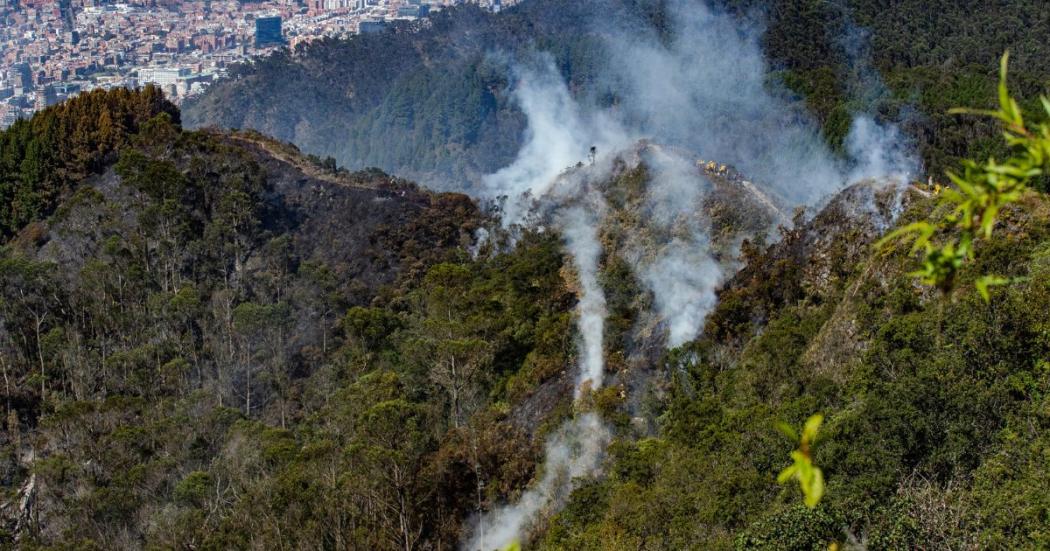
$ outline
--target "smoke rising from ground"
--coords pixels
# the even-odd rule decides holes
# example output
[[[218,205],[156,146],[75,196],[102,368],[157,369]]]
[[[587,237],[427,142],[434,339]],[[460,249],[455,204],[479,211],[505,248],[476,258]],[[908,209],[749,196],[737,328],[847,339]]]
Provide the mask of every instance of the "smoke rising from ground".
[[[732,165],[791,203],[811,205],[858,177],[886,177],[914,173],[917,164],[900,151],[884,152],[881,148],[897,149],[903,141],[894,127],[878,125],[870,117],[851,128],[845,159],[837,157],[828,149],[814,121],[786,92],[770,82],[769,69],[760,46],[761,30],[693,0],[670,0],[672,16],[665,36],[633,24],[605,34],[609,51],[609,87],[620,98],[616,107],[621,123],[634,135],[688,148],[709,159]],[[878,81],[877,73],[865,67],[866,81]],[[872,155],[894,163],[872,163]],[[850,44],[866,40],[862,34]]]
[[[480,520],[471,538],[463,548],[474,551],[489,551],[503,548],[520,539],[530,523],[541,513],[548,512],[565,501],[574,486],[574,479],[593,475],[598,468],[604,450],[611,438],[611,433],[596,413],[585,413],[574,418],[563,425],[549,438],[546,445],[543,475],[535,485],[522,495],[518,502],[495,509]]]
[[[560,230],[577,272],[580,298],[577,307],[577,325],[579,333],[579,371],[574,389],[574,399],[578,400],[587,390],[601,387],[604,373],[603,342],[604,324],[607,313],[604,293],[598,281],[599,263],[602,251],[597,232],[599,223],[605,212],[605,204],[600,193],[589,186],[589,175],[605,173],[602,169],[581,171],[551,180],[539,208],[545,210],[548,217]],[[517,503],[498,508],[480,518],[464,548],[470,550],[501,549],[518,540],[529,525],[540,514],[561,505],[575,486],[575,479],[596,474],[605,448],[611,437],[610,431],[596,413],[583,413],[565,422],[547,442],[543,474],[539,481],[521,496]]]
[[[577,307],[579,319],[577,324],[581,335],[580,354],[580,371],[575,388],[575,398],[579,398],[582,390],[588,387],[597,388],[601,386],[604,368],[603,355],[603,345],[604,323],[606,315],[606,303],[603,290],[598,282],[598,265],[601,253],[601,246],[597,238],[597,216],[581,207],[573,207],[561,216],[560,224],[567,248],[571,251],[577,270],[581,289],[580,300]]]
[[[640,275],[643,281],[654,294],[654,304],[660,317],[665,320],[668,332],[667,346],[673,348],[683,345],[697,336],[707,315],[715,306],[717,299],[715,292],[723,277],[721,266],[709,255],[704,244],[675,239],[664,248],[656,259],[644,267]]]
[[[734,166],[750,177],[769,186],[791,203],[811,203],[843,186],[843,163],[829,151],[811,119],[787,99],[785,94],[771,92],[766,61],[760,47],[758,29],[741,27],[740,22],[729,15],[718,13],[697,2],[671,0],[673,15],[666,36],[626,29],[607,34],[610,53],[611,86],[622,99],[619,108],[628,127],[658,142],[683,146],[708,158]]]
[[[542,55],[516,70],[515,98],[529,121],[524,143],[514,163],[484,179],[488,195],[503,199],[503,222],[506,227],[541,222],[560,230],[579,276],[580,298],[577,309],[580,351],[575,398],[602,383],[605,301],[598,277],[602,252],[598,233],[607,209],[597,185],[610,177],[615,158],[641,139],[677,148],[648,147],[640,158],[649,170],[644,211],[646,231],[662,237],[659,243],[641,242],[627,253],[636,275],[652,294],[655,310],[667,332],[667,346],[677,347],[695,338],[716,301],[715,291],[731,266],[713,257],[700,203],[711,186],[686,151],[730,165],[752,178],[765,194],[774,196],[787,205],[812,205],[860,178],[907,178],[916,168],[896,129],[864,116],[855,119],[846,143],[846,159],[831,153],[813,121],[769,81],[769,71],[759,45],[759,32],[698,2],[673,0],[666,32],[659,35],[637,21],[615,29],[595,27],[607,42],[606,86],[617,96],[611,107],[574,98],[549,57]],[[500,548],[522,537],[536,517],[559,505],[573,488],[573,477],[595,474],[610,432],[595,414],[585,414],[568,421],[548,442],[543,477],[515,504],[499,508],[480,518],[464,547],[471,550]]]
[[[711,187],[696,165],[674,151],[659,147],[649,147],[643,153],[642,160],[648,168],[650,180],[644,207],[645,226],[653,232],[665,237],[654,244],[650,242],[633,246],[628,258],[641,281],[653,295],[653,306],[667,328],[667,346],[675,348],[696,337],[707,314],[716,304],[715,292],[722,279],[722,268],[710,253],[710,240],[701,216],[703,211],[702,200]]]
[[[513,95],[529,121],[523,145],[512,164],[485,178],[484,187],[490,196],[507,198],[502,219],[505,226],[523,222],[528,213],[529,201],[547,195],[560,174],[573,165],[588,158],[590,146],[602,152],[623,148],[630,140],[628,135],[608,113],[586,109],[573,99],[565,82],[557,71],[550,56],[540,54],[531,66],[520,66],[516,71],[517,85]]]
[[[918,174],[919,168],[918,162],[904,137],[896,126],[882,125],[869,116],[863,115],[855,118],[851,126],[851,130],[847,137],[846,146],[855,161],[847,178],[848,183],[871,179],[890,180],[904,182]]]

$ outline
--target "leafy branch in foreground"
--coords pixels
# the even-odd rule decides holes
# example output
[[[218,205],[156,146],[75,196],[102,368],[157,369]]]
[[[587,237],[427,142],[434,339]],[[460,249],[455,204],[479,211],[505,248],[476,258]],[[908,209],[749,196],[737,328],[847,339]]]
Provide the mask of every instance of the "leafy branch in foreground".
[[[1001,208],[1018,201],[1034,180],[1044,175],[1050,167],[1050,125],[1046,122],[1036,124],[1026,123],[1022,111],[1017,102],[1009,93],[1007,83],[1008,52],[1002,56],[998,89],[999,108],[995,110],[951,109],[949,113],[989,116],[999,120],[1003,128],[1003,135],[1013,154],[1003,163],[990,158],[984,164],[968,159],[964,161],[962,175],[949,171],[948,176],[955,186],[946,188],[940,195],[941,205],[950,208],[950,213],[939,221],[925,220],[910,224],[890,233],[876,244],[876,248],[885,249],[887,244],[897,241],[912,241],[912,252],[924,251],[922,267],[911,274],[946,293],[953,288],[958,271],[966,261],[973,258],[975,240],[990,238]],[[977,279],[975,286],[985,301],[989,300],[989,286],[1008,284],[1010,279],[986,273]],[[1041,103],[1050,119],[1050,99],[1042,95]],[[942,240],[934,237],[947,234]]]
[[[777,428],[785,435],[793,441],[798,442],[798,448],[790,453],[794,463],[782,470],[778,477],[778,482],[783,484],[793,479],[797,479],[804,497],[805,505],[812,509],[818,504],[824,494],[824,482],[822,470],[812,463],[811,448],[816,439],[818,432],[823,420],[823,414],[813,414],[805,423],[800,437],[790,425],[782,422],[777,424]]]

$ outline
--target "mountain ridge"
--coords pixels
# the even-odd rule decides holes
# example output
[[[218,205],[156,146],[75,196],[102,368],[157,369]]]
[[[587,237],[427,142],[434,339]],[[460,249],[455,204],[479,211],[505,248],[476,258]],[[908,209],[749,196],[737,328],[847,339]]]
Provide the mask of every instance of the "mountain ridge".
[[[601,77],[608,72],[610,39],[627,28],[666,39],[677,3],[622,0],[582,3],[553,0],[530,0],[495,15],[462,6],[439,13],[424,22],[397,25],[387,33],[313,44],[241,67],[184,108],[188,126],[254,128],[351,167],[377,166],[437,189],[476,190],[482,176],[509,164],[522,142],[525,121],[511,94],[516,65],[528,65],[537,52],[548,52],[575,97],[604,106],[617,104],[618,89]],[[963,157],[1002,153],[993,127],[987,122],[945,114],[950,107],[983,104],[994,95],[996,58],[1007,48],[1015,50],[1014,79],[1026,98],[1046,91],[1050,69],[1045,64],[1045,46],[1031,40],[1047,22],[1027,16],[1040,11],[1030,0],[1015,0],[995,6],[985,17],[987,43],[973,42],[968,7],[951,2],[939,2],[937,20],[913,16],[929,4],[914,1],[889,14],[870,2],[831,2],[809,9],[796,0],[715,1],[714,10],[731,13],[748,28],[764,24],[761,42],[771,67],[770,85],[794,99],[793,108],[813,115],[831,147],[841,149],[856,113],[872,112],[882,121],[898,121],[921,155],[926,172],[936,178]],[[1013,17],[1030,19],[1031,34],[1019,34]]]

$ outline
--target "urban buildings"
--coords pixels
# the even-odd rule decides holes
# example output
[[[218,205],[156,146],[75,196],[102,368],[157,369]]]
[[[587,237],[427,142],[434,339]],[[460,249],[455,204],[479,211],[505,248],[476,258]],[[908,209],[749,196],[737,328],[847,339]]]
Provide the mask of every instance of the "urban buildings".
[[[81,92],[97,88],[134,87],[149,83],[159,85],[176,104],[204,90],[211,82],[223,76],[231,65],[264,55],[279,47],[293,47],[323,37],[344,37],[360,32],[379,32],[391,21],[426,17],[429,12],[463,0],[262,0],[256,3],[233,0],[69,0],[61,3],[48,0],[0,0],[0,129],[41,108]],[[489,9],[498,9],[498,0],[478,0]]]

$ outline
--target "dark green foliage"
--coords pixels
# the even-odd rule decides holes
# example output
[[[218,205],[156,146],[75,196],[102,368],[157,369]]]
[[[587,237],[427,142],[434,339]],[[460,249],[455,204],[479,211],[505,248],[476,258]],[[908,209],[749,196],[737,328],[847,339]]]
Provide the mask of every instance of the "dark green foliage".
[[[142,125],[162,113],[167,113],[177,125],[179,112],[156,87],[149,86],[141,90],[120,89],[109,91],[98,90],[80,95],[74,99],[46,109],[31,119],[18,121],[8,129],[0,133],[0,239],[5,241],[29,223],[43,219],[57,207],[64,196],[72,192],[87,176],[101,172]]]
[[[829,542],[837,541],[841,536],[841,520],[828,515],[825,511],[819,509],[811,511],[801,507],[796,507],[784,511],[768,519],[754,523],[736,539],[735,548],[743,550],[777,550],[788,549],[795,550],[826,551]]]
[[[64,146],[49,125],[92,129],[90,118],[60,124],[62,109],[48,111],[3,136],[4,193],[11,193],[0,260],[0,348],[6,428],[0,435],[0,503],[8,503],[31,476],[36,475],[35,520],[18,545],[29,548],[338,549],[453,548],[471,515],[518,495],[535,473],[544,434],[570,413],[574,291],[557,234],[526,232],[512,248],[468,254],[475,230],[489,222],[465,195],[430,193],[376,170],[353,172],[257,134],[181,131],[178,114],[144,92],[89,96],[100,106],[123,94],[145,103],[133,125]],[[667,354],[634,339],[648,299],[621,257],[627,224],[604,228],[601,279],[610,313],[606,343],[611,385],[587,399],[616,432],[600,479],[583,481],[529,543],[549,549],[824,549],[832,541],[866,540],[870,549],[953,548],[1039,548],[1048,546],[1050,397],[1050,206],[1032,194],[1003,214],[1001,226],[958,277],[967,282],[984,272],[1026,278],[982,300],[968,287],[942,299],[911,283],[904,252],[871,261],[869,245],[880,233],[830,207],[808,224],[801,219],[774,244],[748,243],[741,248],[746,267],[725,285],[702,338]],[[247,111],[220,114],[235,125],[296,129],[316,153],[461,174],[489,171],[513,154],[522,122],[506,96],[506,66],[480,54],[496,42],[549,49],[577,93],[593,93],[597,40],[577,30],[595,5],[542,0],[493,16],[466,5],[436,17],[430,27],[314,44],[293,59],[287,52],[242,69],[211,98],[246,92]],[[1021,42],[1017,73],[1023,88],[1045,85],[1044,45],[1004,30],[983,42],[915,14],[907,1],[882,24],[880,4],[784,1],[770,4],[766,45],[785,84],[804,95],[832,143],[840,142],[859,99],[834,39],[852,20],[873,29],[874,62],[890,89],[869,100],[887,118],[915,99],[921,116],[908,120],[931,166],[966,152],[992,150],[985,128],[938,114],[942,106],[980,104],[993,78],[983,70],[985,51]],[[816,510],[798,508],[798,488],[777,485],[775,478],[793,447],[773,429],[778,420],[798,427],[814,410],[827,414],[812,458],[827,478],[827,493]],[[625,172],[608,203],[627,219],[644,189],[646,173]],[[639,17],[660,29],[667,24],[661,3],[624,3],[602,15]],[[1019,0],[985,7],[992,28],[1012,28],[1011,12],[1029,6]],[[713,227],[729,229],[753,222],[735,212],[719,212]],[[942,3],[946,21],[975,11],[968,3]],[[904,222],[928,214],[932,202],[919,199],[904,214]],[[634,416],[650,416],[651,430],[639,427]],[[3,524],[0,547],[15,537]],[[207,98],[196,109],[221,109]]]
[[[208,473],[201,471],[193,471],[175,486],[173,496],[176,501],[187,504],[200,505],[208,493],[213,482],[211,477]]]
[[[760,14],[767,19],[763,47],[785,85],[802,96],[821,123],[828,142],[837,146],[843,142],[852,111],[872,110],[881,116],[898,120],[919,149],[927,172],[939,180],[947,169],[954,169],[961,158],[986,158],[988,154],[1004,152],[995,123],[947,114],[949,109],[961,106],[989,107],[993,104],[998,57],[1007,49],[1017,53],[1015,67],[1020,97],[1035,98],[1050,85],[1050,66],[1046,42],[1039,37],[1050,31],[1042,5],[1036,0],[1013,0],[992,4],[971,0],[961,2],[949,0],[896,2],[890,9],[885,3],[868,0],[813,2],[794,0],[724,0],[724,4],[735,13],[747,15]]]

